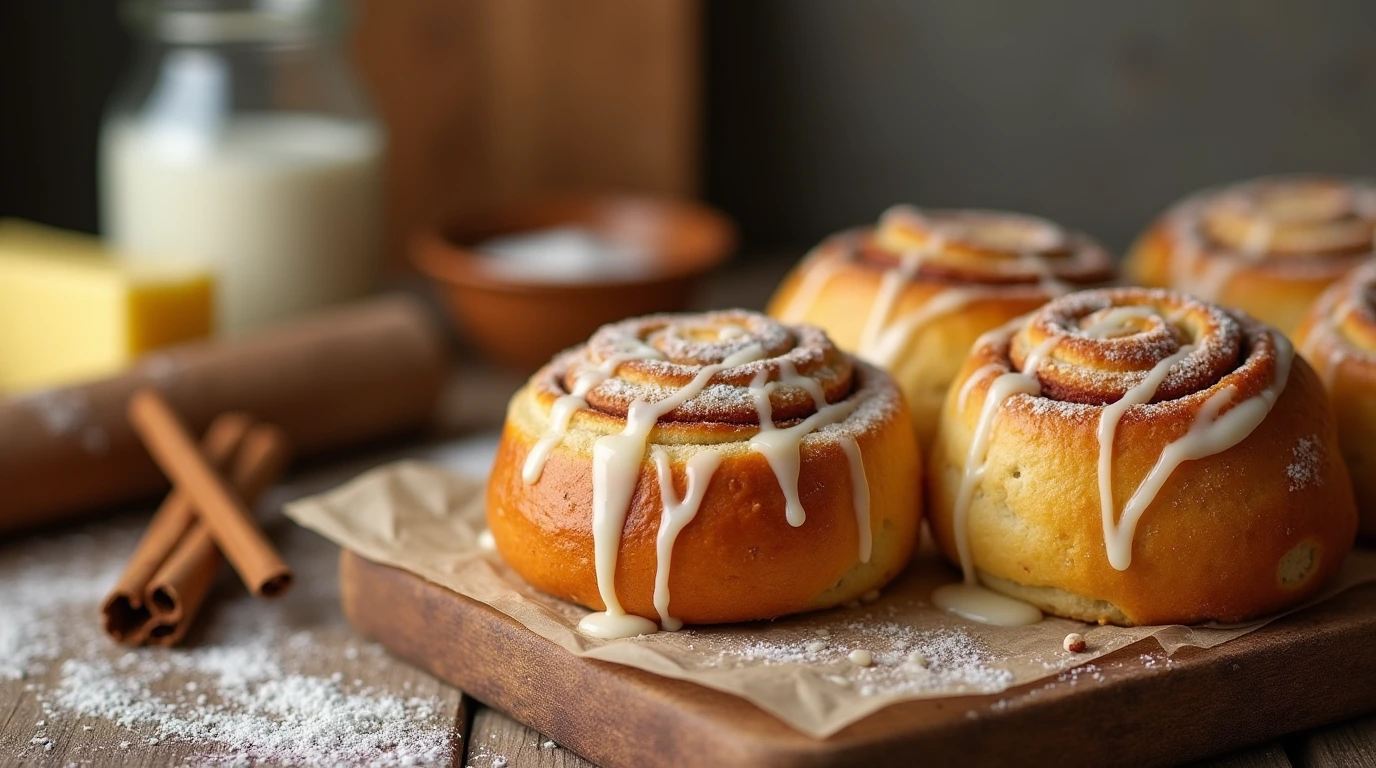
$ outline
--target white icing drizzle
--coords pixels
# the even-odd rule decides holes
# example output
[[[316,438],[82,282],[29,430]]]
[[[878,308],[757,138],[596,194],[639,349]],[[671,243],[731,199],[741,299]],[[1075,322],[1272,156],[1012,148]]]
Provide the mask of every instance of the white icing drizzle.
[[[857,441],[852,437],[847,436],[839,439],[839,444],[847,456],[852,484],[853,507],[856,515],[859,544],[859,561],[868,564],[872,551],[872,533],[870,519],[870,492],[862,454]],[[818,416],[829,408],[824,391],[817,380],[798,374],[793,363],[787,360],[780,360],[778,385],[798,387],[808,392],[812,398]],[[760,409],[759,395],[755,394],[758,413]],[[762,429],[767,417],[760,413]],[[841,418],[850,415],[848,410]],[[772,406],[769,416],[772,420]],[[771,460],[771,469],[775,466]],[[766,391],[766,407],[768,395]],[[781,487],[785,487],[781,479]]]
[[[862,455],[857,441],[853,437],[845,436],[838,441],[848,460],[852,485],[853,507],[856,515],[859,545],[859,561],[868,564],[872,551],[872,533],[870,519],[870,493]],[[833,407],[828,404],[820,383],[813,379],[798,374],[792,361],[780,360],[778,385],[798,387],[808,392],[812,398],[816,411],[814,417]],[[763,432],[766,422],[772,427],[772,407],[767,400],[773,385],[764,384],[761,377],[752,382],[752,389]],[[764,453],[780,482],[781,488],[787,488],[769,453]],[[792,478],[795,489],[797,480],[795,471]],[[840,418],[844,418],[851,412],[847,410]],[[761,396],[765,400],[761,407]]]
[[[1208,200],[1218,193],[1214,190],[1205,190],[1181,204],[1174,229],[1179,255],[1168,262],[1173,284],[1181,289],[1206,300],[1217,301],[1245,261],[1227,256],[1206,257],[1204,241],[1195,228],[1198,224],[1196,220]],[[1245,256],[1259,258],[1265,254],[1261,251],[1242,250]],[[1247,238],[1248,243],[1260,238],[1254,225]],[[1266,236],[1268,244],[1271,236],[1268,230]]]
[[[893,311],[894,306],[902,291],[914,277],[921,264],[930,254],[934,253],[944,245],[944,239],[934,236],[921,246],[903,251],[898,265],[883,272],[879,290],[875,298],[875,302],[865,324],[858,347],[859,353],[868,359],[876,347]]]
[[[1125,515],[1121,524],[1114,522],[1115,510],[1112,481],[1113,451],[1117,427],[1122,417],[1131,406],[1147,403],[1152,399],[1174,365],[1188,356],[1195,348],[1191,345],[1185,345],[1176,353],[1159,361],[1142,381],[1130,389],[1117,401],[1104,407],[1101,413],[1098,428],[1099,451],[1098,464],[1098,481],[1101,500],[1101,513],[1103,533],[1111,564],[1120,570],[1127,568],[1114,558],[1122,550],[1122,542],[1126,540],[1129,556],[1137,520]]]
[[[657,631],[657,626],[651,620],[625,614],[615,591],[615,573],[622,531],[637,481],[648,438],[658,419],[699,394],[718,372],[762,359],[766,352],[758,345],[752,345],[729,356],[720,363],[702,367],[693,380],[672,395],[652,404],[638,399],[629,408],[624,429],[620,434],[599,437],[593,445],[593,531],[597,579],[600,596],[607,607],[606,611],[591,613],[580,622],[580,629],[594,636],[606,638],[626,637]]]
[[[920,331],[937,318],[957,312],[975,301],[992,293],[991,289],[974,287],[948,288],[912,311],[890,323],[893,307],[903,288],[912,281],[924,260],[944,247],[948,239],[934,233],[922,246],[905,252],[899,264],[884,273],[879,292],[862,334],[857,353],[868,361],[886,368],[892,368]],[[1071,288],[1055,276],[1048,262],[1036,252],[1020,251],[1017,260],[1022,267],[1038,276],[1038,288],[1050,298],[1058,297],[1070,292]]]
[[[1218,454],[1242,442],[1267,416],[1287,384],[1293,357],[1293,348],[1283,335],[1270,330],[1276,349],[1276,374],[1271,384],[1255,396],[1239,403],[1225,413],[1219,413],[1235,399],[1237,389],[1230,385],[1222,388],[1208,399],[1200,409],[1186,434],[1166,446],[1151,469],[1128,500],[1116,525],[1111,522],[1112,505],[1110,489],[1105,514],[1105,544],[1110,564],[1119,571],[1129,568],[1132,558],[1132,546],[1138,523],[1176,468],[1184,462]],[[1100,432],[1101,448],[1100,471],[1101,496],[1104,492],[1105,475],[1102,442],[1105,438],[1104,423],[1101,419]],[[1140,385],[1123,398],[1132,397]],[[1113,439],[1111,427],[1107,439]]]
[[[1239,270],[1246,265],[1265,259],[1269,254],[1275,238],[1276,220],[1257,208],[1253,192],[1209,189],[1198,193],[1180,204],[1174,216],[1176,221],[1174,229],[1179,254],[1170,263],[1173,285],[1210,301],[1218,301]],[[1233,251],[1206,257],[1204,239],[1198,232],[1199,220],[1212,200],[1228,194],[1241,194],[1251,209],[1252,218],[1241,242]],[[1376,198],[1366,186],[1347,190],[1352,197],[1355,209],[1370,217]],[[1376,230],[1373,230],[1373,250],[1376,251]]]
[[[870,513],[870,492],[861,451],[856,440],[851,437],[842,437],[839,442],[848,459],[853,492],[853,505],[857,523],[859,547],[858,556],[861,563],[869,563],[872,552],[872,535]]]
[[[998,293],[996,288],[972,286],[946,289],[918,307],[896,319],[891,318],[905,287],[914,280],[923,262],[943,249],[952,236],[959,237],[959,227],[953,232],[941,230],[942,223],[929,221],[919,209],[909,206],[894,206],[881,216],[879,227],[883,229],[890,218],[909,217],[926,226],[929,238],[919,245],[903,251],[896,265],[884,271],[874,302],[862,328],[856,351],[864,359],[882,367],[892,368],[922,330],[935,319],[959,311],[977,299]],[[813,256],[796,291],[779,313],[785,322],[799,322],[805,319],[823,289],[845,262],[824,250]],[[1048,297],[1055,298],[1070,293],[1074,289],[1055,276],[1050,264],[1039,252],[1022,250],[1017,253],[1018,264],[1038,277],[1038,286]],[[1053,247],[1064,242],[1064,235],[1047,223],[1042,234],[1045,247]]]
[[[1332,394],[1336,385],[1337,377],[1342,365],[1350,356],[1346,346],[1346,342],[1339,328],[1357,308],[1351,301],[1344,299],[1334,308],[1332,299],[1324,297],[1317,311],[1317,319],[1313,330],[1305,340],[1301,352],[1314,365],[1326,391]],[[1320,337],[1326,337],[1328,344],[1328,353],[1321,353]]]
[[[549,427],[527,456],[523,464],[522,479],[528,485],[538,481],[550,454],[564,439],[574,414],[587,406],[586,395],[607,380],[621,364],[633,360],[662,359],[663,355],[656,349],[636,339],[629,337],[618,341],[624,350],[613,354],[596,367],[583,372],[576,378],[572,392],[558,398],[551,408]]]
[[[717,372],[763,359],[765,352],[755,344],[716,364],[703,367],[689,384],[658,403],[633,402],[622,433],[600,437],[593,446],[594,491],[593,528],[598,590],[608,610],[589,614],[580,623],[581,630],[596,637],[615,638],[651,633],[659,629],[652,620],[627,614],[616,597],[614,577],[621,536],[651,429],[662,416],[700,393]],[[788,522],[796,527],[806,520],[798,493],[801,441],[806,435],[849,416],[860,405],[854,398],[829,405],[819,382],[800,374],[789,360],[779,362],[779,381],[765,383],[769,370],[762,370],[750,387],[760,419],[760,431],[750,440],[750,448],[766,457],[785,497]],[[683,624],[669,612],[669,585],[673,548],[681,531],[696,517],[712,476],[723,460],[718,452],[705,449],[694,454],[687,464],[688,488],[681,499],[675,490],[668,453],[658,446],[650,452],[657,474],[663,507],[656,543],[655,607],[665,630],[677,630]],[[868,563],[872,548],[868,483],[858,442],[847,436],[838,441],[849,462],[859,539],[859,558]],[[769,395],[780,385],[806,390],[816,405],[816,412],[793,427],[779,428],[773,424]],[[606,370],[599,381],[610,375],[616,364],[603,364],[596,371]],[[585,395],[595,384],[582,389]]]
[[[1243,441],[1264,420],[1286,386],[1295,350],[1279,332],[1268,331],[1276,348],[1275,379],[1256,396],[1233,405],[1238,390],[1229,384],[1210,396],[1200,408],[1186,434],[1167,445],[1133,493],[1115,523],[1112,487],[1112,458],[1117,426],[1128,409],[1150,402],[1173,367],[1195,351],[1189,344],[1156,364],[1142,381],[1128,390],[1118,401],[1104,407],[1100,416],[1098,474],[1104,542],[1110,565],[1120,571],[1131,565],[1133,541],[1140,520],[1179,464],[1224,452]],[[989,364],[974,371],[962,387],[959,400],[962,410],[973,388],[995,370],[1005,370],[990,385],[972,437],[952,515],[953,533],[965,583],[944,586],[933,592],[933,602],[940,608],[973,620],[991,623],[1027,623],[1041,618],[1035,608],[980,587],[969,549],[967,518],[974,489],[983,476],[994,418],[1004,402],[1015,393],[1041,394],[1035,371],[1063,337],[1058,335],[1043,342],[1027,356],[1024,373],[1006,371],[1005,365]],[[1093,338],[1110,338],[1131,332],[1130,320],[1151,314],[1148,308],[1124,307],[1107,312],[1082,333]]]
[[[860,354],[869,361],[882,367],[891,368],[908,348],[911,341],[923,327],[938,317],[953,313],[967,306],[986,292],[965,288],[949,288],[883,329],[871,345],[861,347]]]
[[[988,363],[975,370],[966,380],[959,391],[958,400],[958,409],[963,412],[966,407],[968,400],[976,385],[991,373],[1006,373],[1007,367],[998,363]],[[977,344],[983,343],[983,338]]]
[[[1135,306],[1111,307],[1095,322],[1082,330],[1083,334],[1091,338],[1102,339],[1111,339],[1131,334],[1134,330],[1131,321],[1145,319],[1151,316],[1155,312],[1150,306]]]
[[[1017,626],[1039,622],[1043,617],[1041,611],[1028,603],[995,593],[981,586],[970,555],[967,520],[974,489],[984,474],[993,420],[1005,401],[1016,393],[1038,395],[1042,389],[1035,372],[1064,336],[1053,336],[1040,343],[1026,358],[1023,372],[1008,371],[1005,366],[985,366],[977,370],[965,383],[960,396],[962,405],[967,398],[973,383],[980,380],[989,372],[1004,371],[990,384],[968,451],[952,516],[952,524],[958,557],[963,573],[964,583],[943,585],[932,592],[933,604],[945,611],[973,621],[1004,626]],[[1009,335],[1014,325],[1001,329],[998,333]],[[978,343],[987,343],[988,335]]]
[[[809,377],[798,374],[794,363],[786,359],[779,360],[779,385],[796,387],[804,390],[811,396],[815,408],[820,409],[827,406],[827,400],[824,392],[819,382]]]
[[[1036,371],[1064,336],[1057,335],[1046,339],[1029,354],[1025,361],[1025,372],[1006,371],[993,380],[988,391],[971,440],[953,512],[953,530],[958,556],[966,585],[977,585],[977,577],[970,555],[966,520],[976,484],[983,478],[993,422],[999,410],[1007,399],[1016,394],[1039,395],[1042,389]]]
[[[689,459],[686,470],[688,483],[685,495],[682,499],[678,498],[674,485],[669,456],[663,448],[655,447],[651,453],[658,477],[663,507],[656,543],[657,561],[653,601],[663,629],[676,632],[684,624],[669,613],[670,598],[669,583],[673,549],[679,534],[697,515],[711,479],[723,459],[719,452],[706,449],[698,451]]]
[[[767,373],[762,371],[751,384],[750,390],[755,402],[761,429],[750,441],[750,449],[763,455],[775,474],[786,502],[786,518],[790,525],[798,527],[805,523],[806,515],[799,498],[798,483],[801,442],[802,438],[822,427],[846,419],[858,406],[858,401],[853,398],[818,408],[813,414],[792,427],[778,428],[774,423],[769,395],[781,382],[763,383]]]

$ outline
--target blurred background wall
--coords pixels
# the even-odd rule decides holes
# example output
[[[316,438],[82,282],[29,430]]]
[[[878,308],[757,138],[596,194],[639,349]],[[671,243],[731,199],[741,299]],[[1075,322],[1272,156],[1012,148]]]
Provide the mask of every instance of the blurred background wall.
[[[393,245],[412,224],[460,208],[545,190],[591,186],[702,194],[738,218],[750,250],[802,249],[830,230],[870,220],[891,202],[1008,208],[1041,214],[1092,231],[1120,249],[1159,208],[1199,186],[1262,173],[1305,170],[1376,173],[1376,4],[1363,0],[1236,0],[1106,3],[1089,0],[1025,3],[1008,0],[748,0],[578,0],[363,0],[351,51],[396,141],[388,172]],[[111,1],[13,0],[0,5],[0,213],[95,231],[95,139],[101,108],[132,48]]]
[[[739,219],[756,242],[810,242],[830,230],[873,219],[884,206],[899,200],[932,205],[1001,207],[1037,213],[1089,230],[1121,249],[1159,208],[1197,187],[1262,173],[1311,170],[1368,174],[1376,172],[1376,3],[1362,0],[1168,0],[1156,2],[965,0],[961,2],[878,0],[771,0],[708,4],[707,191]]]

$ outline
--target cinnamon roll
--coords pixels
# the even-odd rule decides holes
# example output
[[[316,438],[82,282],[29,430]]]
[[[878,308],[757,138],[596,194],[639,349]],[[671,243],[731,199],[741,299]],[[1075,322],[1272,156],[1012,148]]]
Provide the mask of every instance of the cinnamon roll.
[[[1325,291],[1311,309],[1295,335],[1298,349],[1316,369],[1328,392],[1337,419],[1339,444],[1349,468],[1360,513],[1360,532],[1364,539],[1376,541],[1376,259],[1362,265]]]
[[[1172,207],[1151,226],[1129,253],[1123,268],[1129,279],[1142,285],[1171,288],[1243,310],[1289,334],[1295,330],[1308,307],[1327,286],[1373,254],[1376,231],[1376,184],[1368,180],[1318,176],[1284,176],[1255,179],[1198,193]]]
[[[1332,577],[1354,538],[1357,514],[1322,383],[1279,331],[1244,315],[1173,292],[1140,288],[1083,291],[1060,299],[978,340],[949,395],[930,461],[931,524],[942,550],[963,569],[966,586],[941,591],[934,599],[955,611],[986,596],[977,583],[1060,616],[1128,625],[1246,620],[1302,602]]]
[[[899,205],[883,213],[876,227],[845,231],[822,242],[784,281],[770,303],[769,314],[786,322],[806,322],[821,326],[844,348],[893,373],[907,399],[920,444],[928,445],[934,433],[942,402],[966,352],[979,335],[1072,290],[1105,283],[1114,277],[1113,262],[1107,251],[1089,236],[1032,216],[996,211],[922,209]]]
[[[819,328],[786,326],[755,312],[728,311],[704,314],[656,315],[603,326],[586,345],[569,350],[539,371],[512,399],[488,490],[488,522],[500,554],[512,568],[537,588],[597,611],[582,621],[584,630],[596,636],[618,637],[695,624],[763,619],[845,603],[885,584],[905,566],[913,548],[921,511],[918,452],[901,395],[889,375],[838,350]]]

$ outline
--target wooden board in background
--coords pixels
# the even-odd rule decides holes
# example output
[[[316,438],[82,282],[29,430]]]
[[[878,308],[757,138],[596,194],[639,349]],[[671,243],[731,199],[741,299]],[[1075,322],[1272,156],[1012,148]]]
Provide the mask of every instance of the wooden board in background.
[[[575,3],[536,0],[368,0],[360,4],[355,24],[354,59],[390,135],[386,175],[389,249],[396,264],[404,255],[404,239],[418,227],[433,225],[449,215],[535,194],[572,189],[615,189],[671,195],[691,195],[698,185],[699,13],[698,0],[581,0]]]
[[[977,766],[1054,764],[1060,767],[1128,763],[1136,768],[1194,759],[1376,709],[1376,585],[1365,585],[1231,642],[1209,650],[1181,649],[1170,664],[1148,668],[1136,660],[1139,654],[1159,649],[1149,640],[1095,661],[1103,679],[1082,675],[1077,686],[1036,683],[996,695],[909,702],[885,709],[825,740],[809,739],[750,704],[733,696],[623,666],[575,657],[488,607],[398,569],[375,564],[345,550],[341,557],[341,597],[346,616],[362,633],[491,706],[501,709],[596,763],[610,768],[645,765],[696,765],[807,766],[869,765],[921,756],[926,763]]]

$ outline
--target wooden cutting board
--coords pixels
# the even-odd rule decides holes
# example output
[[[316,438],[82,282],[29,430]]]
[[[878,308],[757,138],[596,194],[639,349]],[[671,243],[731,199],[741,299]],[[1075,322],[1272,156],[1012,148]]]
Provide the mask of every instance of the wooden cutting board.
[[[990,766],[1131,764],[1135,768],[1195,759],[1376,709],[1376,583],[1355,588],[1320,606],[1286,617],[1248,635],[1212,649],[1182,648],[1168,665],[1144,666],[1138,657],[1159,649],[1151,639],[1095,660],[1099,675],[1079,675],[1077,685],[1034,683],[996,695],[916,701],[884,709],[823,741],[803,736],[751,704],[730,695],[618,665],[576,657],[488,607],[398,569],[376,564],[345,550],[341,557],[341,597],[346,617],[360,632],[491,706],[507,712],[596,763],[613,768],[636,766],[821,766],[899,764]]]

